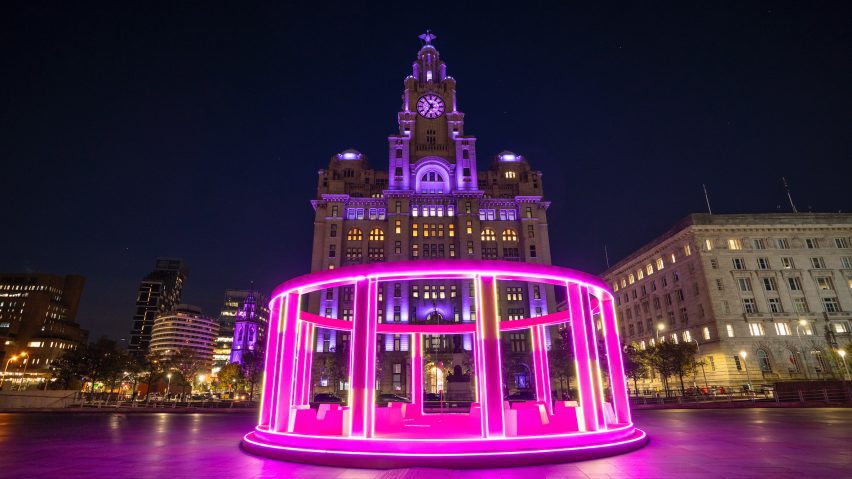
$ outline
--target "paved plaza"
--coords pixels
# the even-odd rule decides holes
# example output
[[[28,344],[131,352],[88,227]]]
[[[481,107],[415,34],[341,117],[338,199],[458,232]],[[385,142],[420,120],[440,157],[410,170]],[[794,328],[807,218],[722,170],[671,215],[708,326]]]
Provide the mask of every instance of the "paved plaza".
[[[409,469],[377,470],[338,469],[286,463],[252,456],[239,448],[240,437],[254,426],[255,415],[246,413],[226,414],[118,414],[102,413],[80,414],[0,414],[0,476],[20,478],[35,477],[123,477],[204,478],[213,477],[318,479],[323,478],[392,479],[521,478],[528,479],[549,478],[751,478],[852,477],[852,409],[827,408],[820,409],[648,410],[635,412],[637,425],[649,433],[651,441],[645,448],[625,455],[590,461],[538,467],[484,470]]]

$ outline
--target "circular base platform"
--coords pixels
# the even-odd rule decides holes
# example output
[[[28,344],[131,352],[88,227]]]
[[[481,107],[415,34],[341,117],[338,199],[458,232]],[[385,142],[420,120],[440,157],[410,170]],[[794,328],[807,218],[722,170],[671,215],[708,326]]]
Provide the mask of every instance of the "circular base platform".
[[[390,439],[380,438],[362,439],[334,436],[310,436],[269,432],[259,428],[243,437],[242,447],[252,453],[286,461],[338,467],[369,468],[381,469],[417,467],[458,468],[487,468],[525,466],[576,461],[621,454],[643,447],[648,441],[647,433],[630,425],[592,433],[502,438],[434,439]]]

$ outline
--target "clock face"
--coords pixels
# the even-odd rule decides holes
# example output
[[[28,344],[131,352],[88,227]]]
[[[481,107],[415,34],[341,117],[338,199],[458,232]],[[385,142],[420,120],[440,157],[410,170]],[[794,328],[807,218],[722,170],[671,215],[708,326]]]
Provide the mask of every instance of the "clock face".
[[[417,103],[417,110],[420,115],[426,118],[431,119],[437,118],[443,115],[445,108],[444,101],[438,96],[434,94],[427,94],[420,98]]]

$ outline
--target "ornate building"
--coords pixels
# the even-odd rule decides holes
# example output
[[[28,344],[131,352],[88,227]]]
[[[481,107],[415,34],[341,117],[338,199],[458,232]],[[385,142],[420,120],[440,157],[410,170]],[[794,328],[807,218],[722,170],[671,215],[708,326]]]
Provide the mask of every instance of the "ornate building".
[[[426,33],[410,74],[404,79],[400,110],[397,114],[399,131],[388,137],[388,169],[373,169],[363,153],[352,149],[333,155],[327,168],[318,172],[317,198],[311,202],[315,211],[312,272],[351,264],[418,259],[496,259],[551,264],[546,212],[550,202],[543,200],[542,173],[534,170],[523,156],[506,150],[493,157],[488,170],[477,170],[476,137],[465,133],[465,114],[460,110],[455,81],[432,42],[435,37]],[[468,322],[476,315],[471,281],[418,282],[402,280],[385,284],[379,294],[379,322]],[[469,388],[451,383],[470,381],[470,337],[428,334],[424,346],[426,392],[454,394],[462,400]],[[508,282],[499,284],[499,316],[508,320],[556,312],[552,286]],[[348,335],[318,328],[313,376],[319,392],[339,392],[348,385],[335,382],[337,363],[346,361]],[[405,394],[410,389],[407,381],[408,335],[387,335],[381,339],[378,386],[385,393]],[[504,380],[511,391],[524,391],[532,388],[529,370],[530,339],[525,332],[509,333],[503,349],[507,356]],[[351,320],[353,308],[352,288],[342,287],[310,295],[309,309],[322,316]]]
[[[263,347],[265,343],[263,340],[269,315],[268,300],[264,294],[253,290],[229,290],[225,291],[224,301],[219,316],[219,333],[214,350],[213,361],[214,368],[220,368],[231,362],[231,354],[234,342],[235,322],[248,296],[252,295],[254,301],[257,320],[260,321],[258,335],[261,341],[257,344]]]
[[[697,343],[703,366],[688,383],[716,385],[768,384],[776,381],[843,378],[844,369],[836,349],[849,347],[852,338],[852,214],[790,213],[786,214],[692,214],[603,273],[615,294],[622,340],[642,349],[662,340]],[[658,386],[658,381],[648,380],[644,387]]]
[[[264,339],[269,313],[266,303],[265,298],[261,296],[260,300],[256,300],[254,291],[250,289],[234,318],[232,344],[229,362],[243,364],[247,353],[254,353],[260,364],[264,351]]]

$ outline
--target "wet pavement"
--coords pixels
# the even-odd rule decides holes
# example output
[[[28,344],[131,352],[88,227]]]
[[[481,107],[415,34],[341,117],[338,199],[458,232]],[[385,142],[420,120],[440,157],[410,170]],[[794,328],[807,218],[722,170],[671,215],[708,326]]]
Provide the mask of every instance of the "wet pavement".
[[[28,478],[33,477],[70,478],[76,477],[145,478],[239,478],[348,479],[447,479],[483,477],[496,479],[669,477],[674,478],[829,478],[852,477],[852,409],[818,409],[658,410],[635,411],[636,425],[649,433],[651,440],[645,448],[625,455],[583,462],[535,467],[486,470],[407,469],[389,470],[339,469],[287,463],[253,456],[240,450],[239,443],[242,435],[251,429],[256,418],[255,414],[116,414],[106,413],[0,414],[0,477]]]

